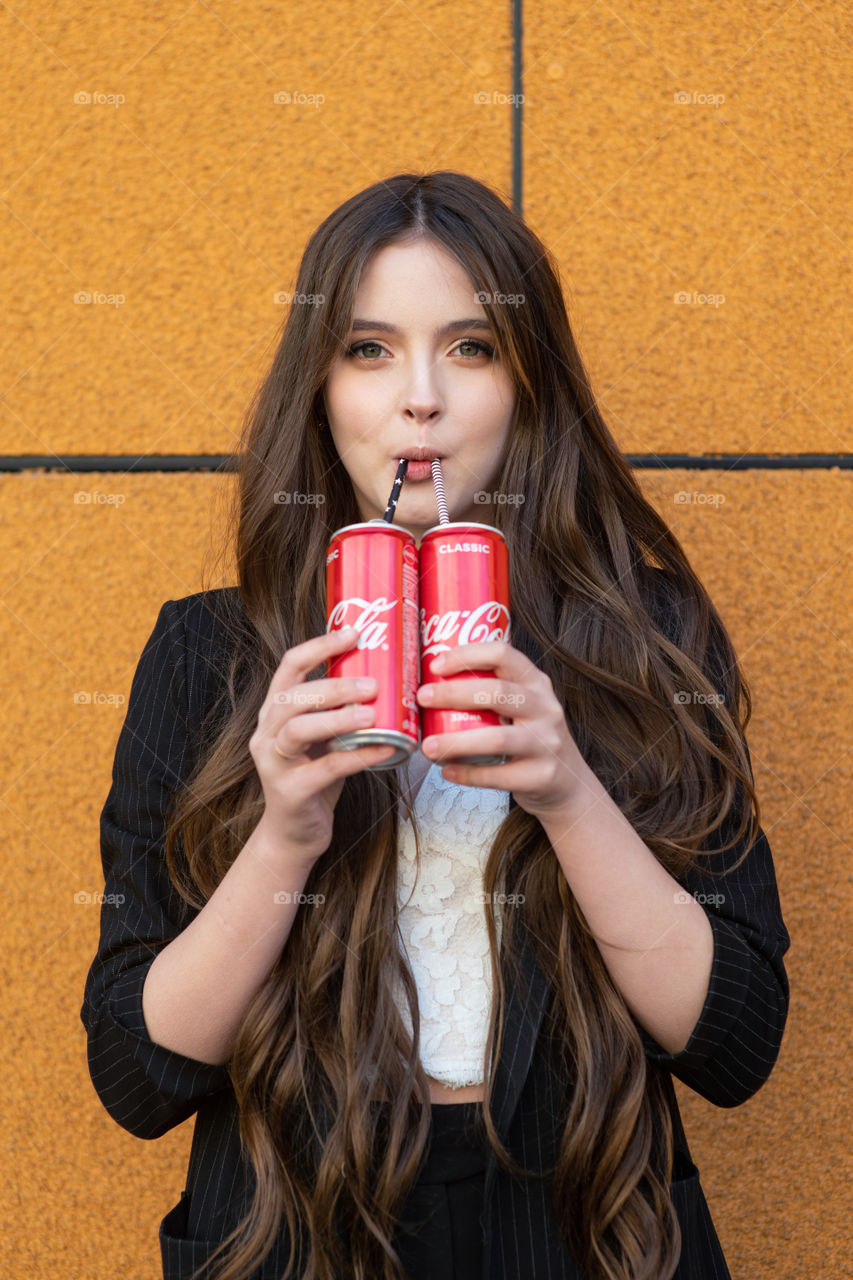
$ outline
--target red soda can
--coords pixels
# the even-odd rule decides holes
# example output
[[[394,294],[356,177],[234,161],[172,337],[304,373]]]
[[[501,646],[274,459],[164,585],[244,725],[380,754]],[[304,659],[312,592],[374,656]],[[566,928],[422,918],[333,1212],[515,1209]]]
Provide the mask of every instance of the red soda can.
[[[419,745],[419,710],[416,698],[419,675],[418,634],[418,562],[416,541],[410,531],[379,518],[342,527],[333,534],[326,555],[326,606],[328,634],[352,626],[361,632],[357,645],[327,662],[327,676],[354,678],[372,675],[379,687],[372,703],[377,710],[374,725],[344,733],[331,740],[331,747],[350,750],[369,745],[391,745],[395,750],[392,756],[366,768],[373,770],[389,769],[406,760]]]
[[[509,577],[508,552],[503,536],[497,528],[472,522],[448,522],[431,527],[422,538],[419,550],[420,640],[421,684],[440,683],[443,677],[432,673],[432,661],[442,652],[461,645],[498,640],[510,641]],[[497,713],[483,709],[421,708],[422,737],[506,723]],[[459,758],[461,762],[476,764],[504,764],[503,755],[473,755]],[[446,679],[474,679],[494,674],[490,669],[457,672]]]

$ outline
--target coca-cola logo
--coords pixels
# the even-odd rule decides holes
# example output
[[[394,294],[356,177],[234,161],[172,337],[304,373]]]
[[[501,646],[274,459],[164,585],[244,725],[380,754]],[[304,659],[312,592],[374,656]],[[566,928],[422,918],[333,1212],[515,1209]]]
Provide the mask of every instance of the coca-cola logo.
[[[382,648],[387,649],[388,622],[378,616],[389,613],[399,602],[382,597],[370,601],[356,597],[349,597],[338,602],[333,608],[327,621],[327,629],[329,633],[351,626],[356,628],[360,633],[356,647],[361,650]]]
[[[472,643],[480,643],[499,640],[509,641],[510,621],[509,611],[505,605],[495,600],[483,603],[472,611],[450,610],[441,615],[435,614],[426,619],[425,610],[421,609],[421,659],[435,655],[450,648]]]

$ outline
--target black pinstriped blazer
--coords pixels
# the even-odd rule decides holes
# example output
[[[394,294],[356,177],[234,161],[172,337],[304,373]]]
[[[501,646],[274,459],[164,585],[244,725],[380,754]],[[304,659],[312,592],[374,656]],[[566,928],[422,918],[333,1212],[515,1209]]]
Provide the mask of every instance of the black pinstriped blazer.
[[[155,1044],[146,1032],[141,1003],[143,983],[162,939],[174,937],[188,921],[163,861],[164,814],[172,792],[190,772],[195,738],[212,690],[207,660],[220,640],[214,614],[234,587],[164,603],[140,658],[116,750],[111,788],[101,815],[101,846],[105,885],[98,950],[87,976],[81,1016],[88,1035],[88,1060],[92,1083],[108,1113],[134,1136],[153,1140],[194,1114],[196,1118],[185,1190],[160,1225],[164,1280],[185,1280],[242,1217],[253,1187],[253,1174],[241,1155],[236,1104],[227,1066],[205,1064]],[[705,906],[714,935],[715,951],[707,999],[688,1043],[680,1053],[667,1053],[640,1027],[649,1061],[661,1067],[670,1100],[677,1142],[672,1194],[682,1228],[683,1248],[675,1280],[731,1280],[681,1125],[671,1075],[719,1107],[734,1107],[748,1100],[768,1078],[780,1048],[790,994],[783,959],[790,942],[780,907],[771,852],[763,831],[743,865],[720,878],[689,873],[682,883]],[[492,1106],[495,1125],[511,1153],[525,1168],[541,1170],[554,1162],[559,1131],[553,1122],[565,1100],[557,1098],[543,1045],[549,986],[527,943],[524,952],[525,990],[509,987],[505,1046],[498,1060]],[[552,1180],[513,1180],[489,1153],[485,1186],[486,1247],[483,1280],[585,1280],[581,1271],[559,1240],[550,1203]],[[284,1234],[251,1280],[279,1280],[289,1255]],[[736,847],[723,856],[734,863],[744,850]]]

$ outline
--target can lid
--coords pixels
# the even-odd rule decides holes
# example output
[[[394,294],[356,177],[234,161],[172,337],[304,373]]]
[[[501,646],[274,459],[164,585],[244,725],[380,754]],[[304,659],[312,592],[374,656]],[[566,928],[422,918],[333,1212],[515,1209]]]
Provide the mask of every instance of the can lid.
[[[375,518],[368,521],[364,521],[358,522],[336,529],[332,535],[334,537],[346,531],[357,530],[368,530],[374,525],[379,524],[383,525],[386,530],[393,533],[402,535],[406,538],[413,538],[414,536],[411,532],[403,526],[387,522],[381,518]]]
[[[450,521],[433,526],[426,530],[423,536],[422,540],[431,534],[446,531],[465,528],[482,529],[495,533],[502,537],[502,532],[494,526],[490,526],[486,524],[469,521]]]

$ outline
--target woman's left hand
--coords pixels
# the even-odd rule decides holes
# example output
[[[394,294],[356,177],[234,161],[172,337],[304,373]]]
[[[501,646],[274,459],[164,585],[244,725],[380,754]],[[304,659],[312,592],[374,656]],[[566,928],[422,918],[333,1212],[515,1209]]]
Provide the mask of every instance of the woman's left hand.
[[[463,785],[490,787],[511,792],[518,805],[534,816],[545,817],[569,806],[589,769],[572,736],[549,676],[535,666],[525,655],[503,640],[458,646],[443,653],[444,664],[435,672],[440,681],[420,686],[417,695],[420,707],[489,710],[512,722],[426,737],[420,748],[428,759],[442,764],[445,778]],[[471,754],[505,755],[508,762],[497,765],[454,764],[454,759]],[[495,677],[450,679],[463,670],[494,670]]]

